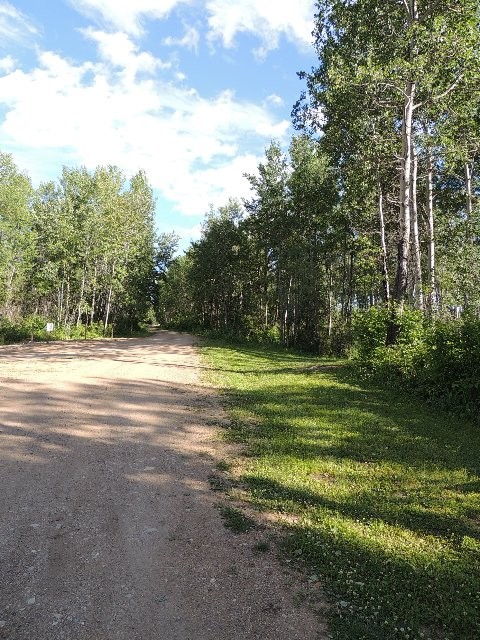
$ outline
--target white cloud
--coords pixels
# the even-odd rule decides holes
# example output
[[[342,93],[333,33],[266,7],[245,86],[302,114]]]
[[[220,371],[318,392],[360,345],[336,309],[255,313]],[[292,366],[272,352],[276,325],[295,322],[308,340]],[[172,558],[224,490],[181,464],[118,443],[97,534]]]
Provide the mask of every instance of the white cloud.
[[[203,214],[211,202],[215,207],[224,203],[228,197],[248,195],[248,184],[241,178],[244,171],[254,171],[259,160],[254,153],[273,138],[283,139],[290,123],[273,115],[268,108],[238,100],[232,92],[225,91],[208,101],[195,90],[178,83],[175,68],[168,69],[162,61],[139,49],[124,35],[88,30],[84,34],[98,44],[99,60],[75,64],[52,52],[41,52],[37,67],[28,72],[17,69],[0,77],[0,105],[7,114],[0,126],[0,135],[5,152],[23,149],[19,163],[37,179],[42,177],[38,159],[43,153],[51,165],[56,154],[59,168],[64,162],[87,165],[90,169],[100,164],[117,164],[129,175],[141,168],[145,170],[154,188],[176,205],[178,212],[189,215]]]
[[[198,30],[191,26],[186,26],[184,36],[181,38],[175,38],[171,36],[166,37],[163,41],[163,44],[167,46],[179,46],[194,50],[196,52],[198,49],[200,38],[200,34]]]
[[[163,62],[148,52],[144,51],[140,51],[138,46],[129,38],[127,34],[121,32],[111,33],[107,33],[90,27],[81,31],[86,37],[96,42],[101,60],[112,67],[122,69],[134,79],[137,74],[142,72],[148,74],[154,75],[158,69],[167,69],[171,67],[171,63],[167,62]]]
[[[239,33],[251,33],[260,38],[262,45],[254,52],[262,58],[269,51],[278,47],[280,38],[283,35],[290,41],[302,47],[310,46],[312,42],[313,21],[315,9],[313,0],[253,0],[238,0],[234,3],[230,0],[207,0],[206,9],[210,15],[208,20],[210,41],[220,40],[226,48],[234,46],[235,37]]]
[[[0,59],[0,71],[6,73],[10,73],[14,69],[16,65],[16,61],[14,60],[12,56],[8,55],[8,56],[1,58]]]
[[[270,105],[274,107],[283,107],[285,103],[283,99],[279,96],[275,94],[271,94],[265,99],[265,103],[266,105]]]
[[[24,14],[8,2],[0,1],[0,44],[2,40],[5,45],[8,42],[17,42],[21,44],[26,44],[31,36],[38,35],[38,31]]]
[[[174,231],[179,236],[179,250],[181,252],[187,249],[192,241],[196,241],[201,238],[202,228],[201,224],[196,224],[192,226],[185,226],[176,224]],[[172,225],[167,224],[160,224],[157,230],[161,233],[170,233],[172,230]]]
[[[99,18],[109,25],[132,36],[139,37],[143,32],[143,18],[158,19],[162,19],[166,17],[177,4],[190,2],[192,0],[70,0],[71,5],[78,11],[89,18],[97,19]]]

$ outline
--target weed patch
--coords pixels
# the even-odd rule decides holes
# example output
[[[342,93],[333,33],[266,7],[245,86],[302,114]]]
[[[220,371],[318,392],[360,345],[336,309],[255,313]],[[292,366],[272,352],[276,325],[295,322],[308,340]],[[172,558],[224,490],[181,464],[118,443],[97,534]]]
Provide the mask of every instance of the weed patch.
[[[228,506],[220,506],[220,511],[225,527],[226,527],[236,534],[245,533],[256,528],[256,524],[253,519],[250,518],[236,508]]]

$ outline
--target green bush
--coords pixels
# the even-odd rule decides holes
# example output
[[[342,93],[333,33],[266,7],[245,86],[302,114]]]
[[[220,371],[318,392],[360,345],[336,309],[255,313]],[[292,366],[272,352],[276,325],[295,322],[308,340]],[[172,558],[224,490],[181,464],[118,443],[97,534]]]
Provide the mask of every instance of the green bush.
[[[277,325],[273,325],[265,328],[250,328],[245,334],[247,340],[255,343],[266,344],[280,344],[280,333],[279,329]]]
[[[385,307],[372,307],[367,311],[358,311],[353,314],[352,321],[352,345],[350,353],[354,360],[366,363],[372,359],[378,349],[384,347],[387,335],[388,315],[388,309]]]
[[[460,321],[437,322],[431,328],[426,337],[426,345],[423,366],[418,375],[419,386],[423,394],[442,405],[450,408],[458,406],[470,413],[475,414],[480,411],[480,320],[468,318]]]
[[[75,325],[59,326],[55,324],[54,328],[52,332],[46,332],[46,323],[52,320],[39,315],[32,314],[19,321],[15,322],[5,319],[0,319],[0,344],[10,344],[28,341],[32,340],[36,341],[57,340],[73,340],[78,339],[103,337],[104,333],[104,326],[102,322],[93,323],[85,329],[85,325]],[[109,325],[104,335],[111,336],[112,327]]]
[[[459,409],[475,416],[480,413],[480,319],[469,319],[428,322],[420,312],[409,309],[395,319],[400,327],[397,344],[386,346],[386,340],[389,317],[387,309],[373,307],[367,311],[355,313],[352,325],[353,342],[350,355],[358,373],[391,386],[417,390],[420,394],[439,405],[451,409]]]
[[[367,311],[354,313],[352,324],[352,345],[350,354],[360,372],[387,381],[395,383],[401,381],[410,385],[416,377],[416,372],[422,361],[425,349],[425,337],[428,330],[423,314],[415,310],[406,308],[402,314],[397,316],[395,320],[399,327],[398,339],[395,345],[387,345],[387,331],[390,318],[390,310],[385,307],[372,307]]]
[[[21,324],[12,322],[6,319],[0,319],[0,344],[9,344],[23,341],[29,339],[30,335],[29,331]]]

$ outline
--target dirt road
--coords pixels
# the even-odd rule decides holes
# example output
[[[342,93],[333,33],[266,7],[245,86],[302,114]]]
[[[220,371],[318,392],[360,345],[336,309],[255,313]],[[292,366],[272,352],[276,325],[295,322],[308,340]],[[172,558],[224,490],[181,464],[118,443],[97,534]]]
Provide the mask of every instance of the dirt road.
[[[298,590],[297,579],[280,566],[272,553],[256,554],[248,535],[236,535],[223,527],[208,480],[216,456],[212,418],[218,418],[221,410],[214,394],[199,379],[200,364],[191,336],[160,332],[146,339],[24,345],[0,348],[0,638],[11,640],[271,640],[327,638],[310,608],[294,603]]]

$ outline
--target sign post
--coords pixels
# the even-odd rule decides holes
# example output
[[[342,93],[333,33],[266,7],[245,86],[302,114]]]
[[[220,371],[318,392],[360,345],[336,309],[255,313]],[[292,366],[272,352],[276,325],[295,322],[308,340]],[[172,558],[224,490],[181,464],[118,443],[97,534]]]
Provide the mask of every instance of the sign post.
[[[46,326],[47,338],[47,342],[50,338],[50,334],[54,329],[54,323],[50,322],[47,322]]]

